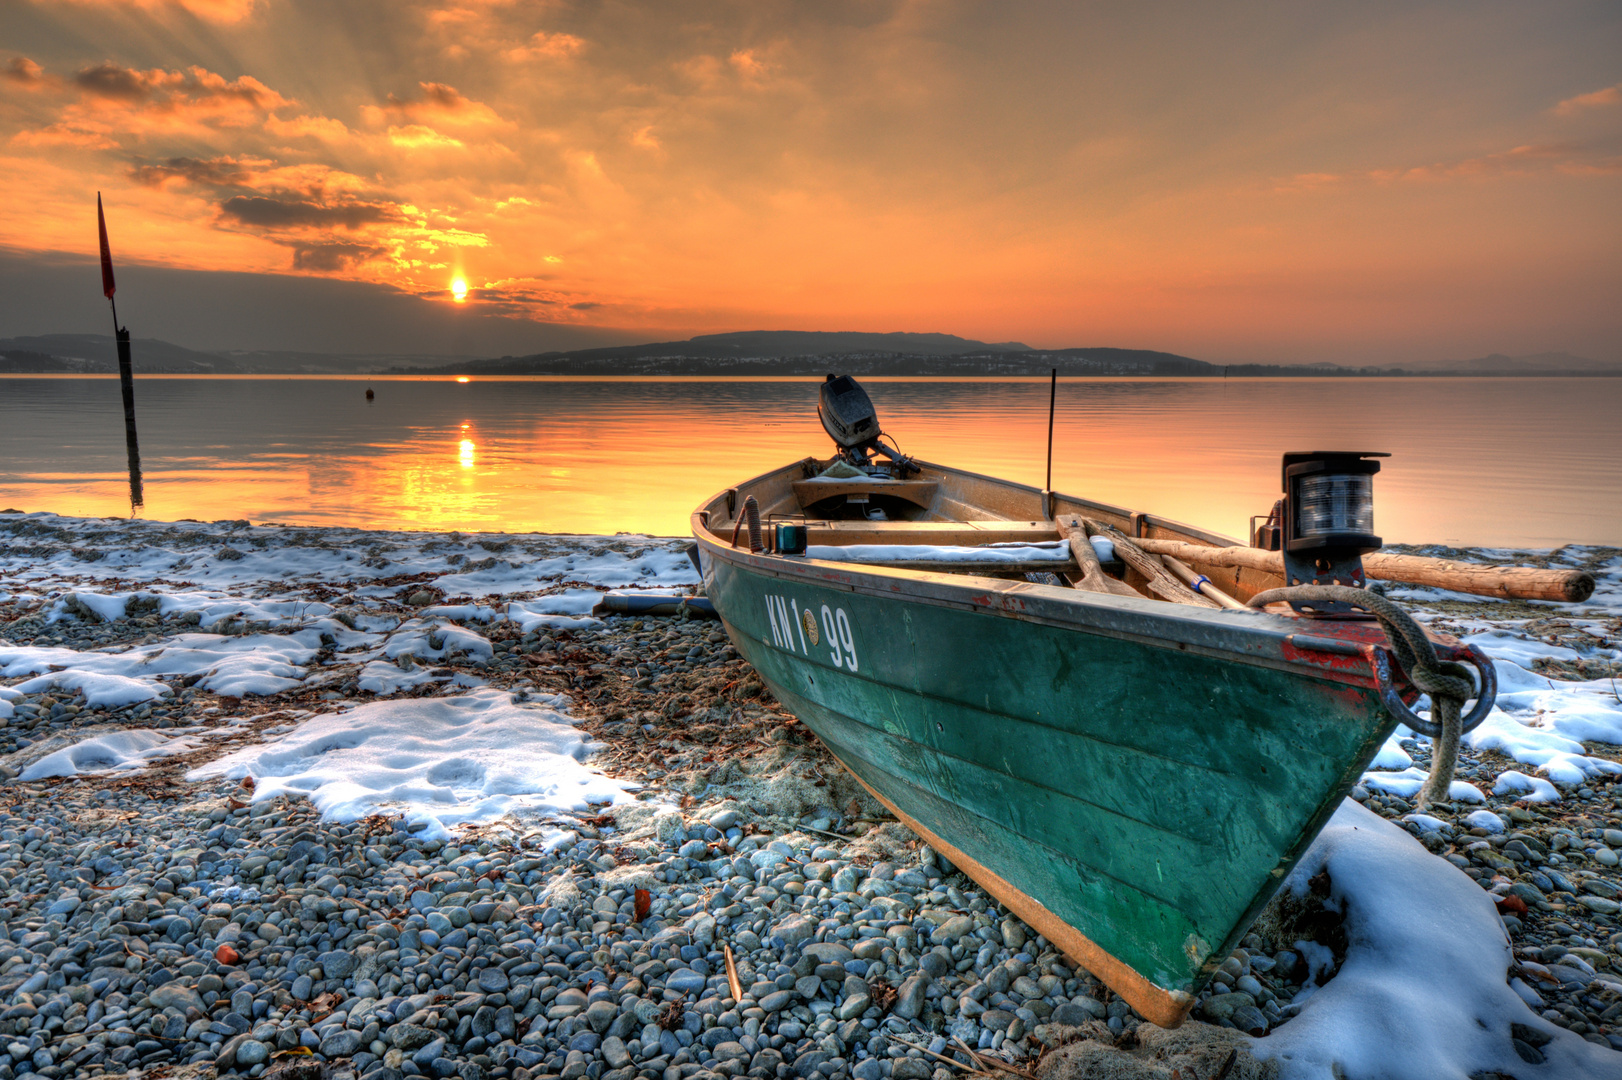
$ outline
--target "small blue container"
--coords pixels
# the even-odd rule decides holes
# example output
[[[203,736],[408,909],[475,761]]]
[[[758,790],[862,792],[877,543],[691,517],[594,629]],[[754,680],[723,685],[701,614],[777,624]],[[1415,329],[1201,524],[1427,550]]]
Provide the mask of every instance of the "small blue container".
[[[777,554],[785,556],[804,556],[807,550],[808,536],[807,526],[800,523],[780,523],[775,523],[775,545]]]

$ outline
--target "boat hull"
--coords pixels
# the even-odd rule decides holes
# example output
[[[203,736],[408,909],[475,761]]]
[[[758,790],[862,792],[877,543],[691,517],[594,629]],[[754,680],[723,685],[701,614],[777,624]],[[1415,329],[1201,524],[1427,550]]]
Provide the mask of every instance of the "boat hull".
[[[1348,672],[1348,660],[1302,665],[1288,645],[1289,620],[1163,605],[1004,581],[977,593],[969,580],[754,556],[699,533],[705,587],[737,647],[775,694],[875,796],[1001,901],[1155,1023],[1175,1027],[1395,726],[1368,681]]]

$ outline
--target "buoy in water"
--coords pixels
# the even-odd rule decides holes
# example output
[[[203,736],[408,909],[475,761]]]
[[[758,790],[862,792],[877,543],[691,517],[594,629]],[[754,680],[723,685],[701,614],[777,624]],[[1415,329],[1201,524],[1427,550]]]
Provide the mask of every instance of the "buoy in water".
[[[365,398],[369,401],[374,399],[374,392],[371,388],[367,388],[365,392]]]

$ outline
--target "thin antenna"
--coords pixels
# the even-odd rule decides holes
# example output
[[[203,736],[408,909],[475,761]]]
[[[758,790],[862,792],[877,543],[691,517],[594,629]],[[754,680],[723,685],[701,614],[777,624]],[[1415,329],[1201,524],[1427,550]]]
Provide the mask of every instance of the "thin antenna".
[[[1050,388],[1050,407],[1048,432],[1046,480],[1044,490],[1045,516],[1051,517],[1053,513],[1052,484],[1051,480],[1054,422],[1056,398],[1056,391],[1057,369],[1053,368],[1051,373]]]

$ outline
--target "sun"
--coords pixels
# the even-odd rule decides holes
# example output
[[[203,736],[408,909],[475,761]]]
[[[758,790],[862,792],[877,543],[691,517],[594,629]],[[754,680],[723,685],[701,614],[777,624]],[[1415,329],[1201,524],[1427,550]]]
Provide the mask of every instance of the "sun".
[[[465,303],[468,293],[468,285],[466,281],[463,277],[458,276],[454,278],[451,284],[451,290],[455,302],[460,303]]]

